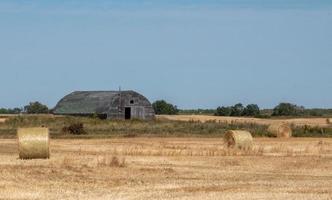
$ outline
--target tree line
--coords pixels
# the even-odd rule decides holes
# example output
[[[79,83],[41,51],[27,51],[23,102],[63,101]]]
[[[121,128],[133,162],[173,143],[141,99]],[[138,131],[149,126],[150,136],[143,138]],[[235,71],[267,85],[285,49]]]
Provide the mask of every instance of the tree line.
[[[31,102],[27,105],[22,108],[14,108],[12,109],[0,108],[0,114],[18,114],[22,113],[33,114],[45,114],[50,113],[50,112],[49,108],[45,105],[37,101],[35,102]]]
[[[267,109],[261,110],[257,104],[249,104],[245,106],[241,103],[238,103],[232,106],[220,106],[215,109],[201,109],[181,110],[175,105],[164,100],[158,100],[153,102],[152,106],[154,110],[157,115],[168,114],[166,115],[187,114],[202,114],[220,116],[241,116],[260,117],[283,116],[332,116],[332,109],[306,109],[305,107],[290,103],[281,103],[276,106],[272,109]],[[34,114],[43,114],[52,113],[52,111],[45,105],[37,101],[35,102],[31,102],[27,105],[22,108],[14,108],[12,109],[0,108],[0,114],[17,114],[21,113]]]
[[[255,104],[250,104],[245,107],[240,103],[238,103],[233,106],[225,107],[226,106],[218,107],[215,112],[214,115],[219,116],[256,116],[260,115],[260,108]]]
[[[303,106],[299,106],[295,104],[284,102],[279,104],[272,109],[260,109],[257,104],[249,104],[245,106],[241,103],[238,103],[232,106],[220,106],[215,109],[198,109],[182,110],[177,108],[177,106],[167,102],[164,100],[159,100],[153,103],[153,107],[156,114],[166,114],[170,115],[179,114],[202,114],[220,116],[240,116],[261,117],[286,116],[309,116],[307,117],[314,116],[332,116],[332,109],[307,109]]]

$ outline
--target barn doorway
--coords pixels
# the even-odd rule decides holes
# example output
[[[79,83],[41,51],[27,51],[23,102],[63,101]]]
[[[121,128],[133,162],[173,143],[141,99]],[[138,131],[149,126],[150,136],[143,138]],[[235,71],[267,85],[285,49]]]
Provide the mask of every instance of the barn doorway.
[[[126,120],[131,119],[131,108],[129,107],[125,107],[125,118]]]

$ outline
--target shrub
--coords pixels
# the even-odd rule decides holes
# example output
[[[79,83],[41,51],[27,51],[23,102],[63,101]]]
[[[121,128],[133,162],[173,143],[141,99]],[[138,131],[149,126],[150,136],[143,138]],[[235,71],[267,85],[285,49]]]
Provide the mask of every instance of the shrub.
[[[258,106],[259,105],[254,104],[250,104],[245,107],[247,108],[244,108],[242,115],[243,116],[259,116],[260,114],[260,110]]]
[[[24,111],[29,114],[38,114],[49,113],[49,110],[47,106],[42,104],[41,103],[37,101],[38,102],[30,102],[29,105],[24,106]]]
[[[218,107],[216,111],[215,116],[259,116],[260,114],[260,110],[257,104],[250,104],[245,107],[240,103],[238,103],[233,106],[229,107]]]
[[[161,100],[157,100],[159,101],[154,102],[152,105],[155,112],[155,114],[164,114],[173,115],[178,114],[179,111],[176,106],[166,102],[167,101]]]
[[[238,103],[231,107],[231,112],[230,116],[242,116],[242,115],[244,108],[242,104],[240,103]]]
[[[221,106],[223,107],[218,107],[216,111],[215,116],[230,116],[231,112],[231,108],[229,107]]]
[[[67,133],[75,135],[79,135],[86,134],[88,133],[85,131],[83,123],[73,123],[68,126],[63,127],[62,130],[63,133]]]
[[[0,114],[18,114],[22,112],[22,109],[20,108],[8,109],[4,108],[0,108]]]
[[[281,103],[273,109],[273,110],[272,116],[294,116],[301,115],[303,114],[305,109],[301,106],[297,106],[296,104],[286,103]]]

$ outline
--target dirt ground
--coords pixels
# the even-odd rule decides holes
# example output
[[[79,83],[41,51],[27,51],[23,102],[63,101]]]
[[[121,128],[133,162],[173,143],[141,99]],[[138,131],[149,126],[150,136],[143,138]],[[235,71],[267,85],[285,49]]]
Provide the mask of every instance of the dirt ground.
[[[250,151],[228,150],[220,138],[128,138],[124,139],[90,140],[51,140],[51,158],[47,160],[18,160],[16,140],[8,139],[0,139],[0,199],[135,199],[231,199],[332,199],[332,139],[314,138],[293,138],[288,140],[265,138],[255,139],[254,149]]]
[[[296,126],[302,126],[306,125],[311,126],[325,127],[329,126],[328,119],[326,118],[303,118],[281,119],[262,119],[258,118],[242,117],[229,117],[217,116],[197,115],[160,115],[156,117],[159,119],[177,120],[182,121],[199,121],[204,122],[209,121],[213,121],[225,123],[249,123],[263,125],[268,125],[276,123],[283,123],[283,122],[295,125]],[[332,119],[331,121],[330,123],[332,123]]]

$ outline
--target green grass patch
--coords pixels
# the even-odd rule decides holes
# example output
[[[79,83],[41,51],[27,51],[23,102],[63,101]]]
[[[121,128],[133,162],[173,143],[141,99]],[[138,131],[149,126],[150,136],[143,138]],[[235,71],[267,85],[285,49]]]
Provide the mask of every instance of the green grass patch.
[[[272,137],[267,131],[267,126],[254,124],[219,123],[215,121],[200,122],[192,121],[187,122],[181,121],[159,120],[146,121],[136,120],[103,120],[95,118],[81,117],[45,116],[37,116],[18,116],[9,118],[6,122],[0,124],[0,138],[15,138],[17,128],[24,127],[40,127],[42,126],[50,128],[50,133],[52,138],[103,138],[124,137],[128,138],[137,137],[216,137],[222,137],[225,131],[238,129],[250,131],[254,137]],[[332,128],[323,128],[297,127],[293,127],[293,135],[296,137],[332,137]],[[69,127],[73,124],[82,124],[84,129],[85,133],[80,135],[71,134],[66,127]]]

